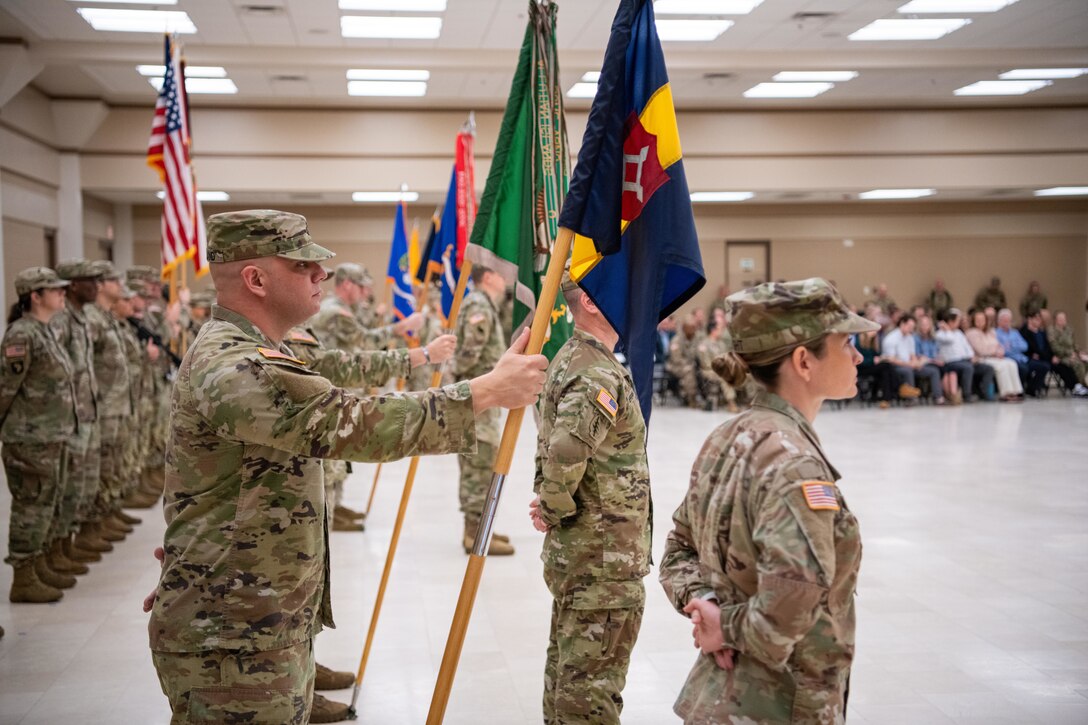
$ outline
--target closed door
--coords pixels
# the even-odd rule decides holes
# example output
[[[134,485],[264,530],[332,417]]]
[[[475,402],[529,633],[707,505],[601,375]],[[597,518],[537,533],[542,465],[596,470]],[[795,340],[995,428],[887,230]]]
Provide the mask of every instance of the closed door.
[[[770,274],[770,241],[727,241],[726,270],[726,280],[731,291],[736,291],[768,281]]]

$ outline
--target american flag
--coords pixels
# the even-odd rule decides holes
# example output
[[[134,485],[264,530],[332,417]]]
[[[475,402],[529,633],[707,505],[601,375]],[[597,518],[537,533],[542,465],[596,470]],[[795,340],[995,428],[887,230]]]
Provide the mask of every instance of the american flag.
[[[204,224],[202,210],[196,196],[196,186],[191,163],[187,95],[184,88],[183,67],[169,35],[165,39],[165,72],[162,86],[156,104],[146,162],[159,173],[164,189],[162,224],[162,263],[165,270],[181,261],[192,256],[198,277],[206,270],[206,254],[204,250]]]
[[[807,503],[810,509],[817,510],[829,510],[838,511],[840,508],[834,486],[825,482],[811,481],[803,484],[803,492]]]

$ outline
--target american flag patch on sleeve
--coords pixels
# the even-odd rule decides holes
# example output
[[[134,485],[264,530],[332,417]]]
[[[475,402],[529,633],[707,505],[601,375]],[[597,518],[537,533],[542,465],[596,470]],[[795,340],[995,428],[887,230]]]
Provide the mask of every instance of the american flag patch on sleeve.
[[[7,345],[4,349],[4,356],[7,358],[21,358],[26,356],[26,346],[23,344],[16,343]]]
[[[827,482],[813,481],[803,483],[802,488],[806,502],[810,509],[815,510],[824,510],[839,511],[840,507],[836,495],[834,485]]]
[[[615,418],[618,412],[618,405],[616,401],[606,389],[601,388],[596,398],[596,402],[612,417]]]

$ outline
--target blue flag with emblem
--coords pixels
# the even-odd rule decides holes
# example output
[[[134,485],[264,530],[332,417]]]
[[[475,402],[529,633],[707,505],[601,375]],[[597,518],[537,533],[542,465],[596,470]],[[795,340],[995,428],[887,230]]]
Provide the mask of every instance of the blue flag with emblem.
[[[415,300],[413,295],[411,282],[412,274],[409,268],[408,247],[408,241],[405,226],[405,212],[404,203],[397,204],[397,210],[389,262],[387,270],[387,280],[392,293],[392,307],[396,319],[403,319],[415,312]]]
[[[441,284],[443,316],[448,319],[451,311],[457,284],[460,274],[460,266],[457,261],[458,228],[457,209],[457,170],[454,166],[446,199],[432,251],[431,258],[437,266],[436,273],[440,278]]]
[[[575,232],[571,261],[571,276],[602,311],[620,337],[620,348],[628,359],[644,415],[648,419],[651,410],[654,348],[656,325],[692,297],[705,284],[705,280],[684,168],[672,96],[650,0],[622,0],[616,15],[581,148],[558,224]]]

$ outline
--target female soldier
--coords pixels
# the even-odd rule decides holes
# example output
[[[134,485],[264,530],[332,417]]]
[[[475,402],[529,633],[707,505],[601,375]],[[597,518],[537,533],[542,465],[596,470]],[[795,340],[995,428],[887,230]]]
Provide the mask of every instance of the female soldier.
[[[7,562],[15,568],[9,597],[12,602],[49,602],[61,599],[61,589],[75,584],[74,577],[52,571],[47,560],[48,535],[65,476],[65,443],[75,432],[76,421],[72,372],[68,356],[49,328],[49,320],[64,308],[66,281],[60,280],[52,268],[34,267],[22,271],[14,278],[18,301],[12,308],[2,346],[2,366],[0,370],[0,438],[2,459],[12,497]]]
[[[702,650],[673,709],[690,724],[718,722],[828,724],[844,721],[849,670],[854,648],[854,591],[861,553],[859,528],[835,483],[839,476],[822,451],[812,423],[823,401],[853,397],[856,392],[856,365],[860,359],[849,335],[877,329],[877,324],[851,313],[835,288],[820,278],[797,282],[760,285],[730,296],[732,351],[718,358],[714,369],[736,387],[750,374],[763,386],[751,408],[712,432],[695,462],[688,493],[674,515],[675,528],[668,536],[659,579],[675,608],[691,617],[696,646]]]

